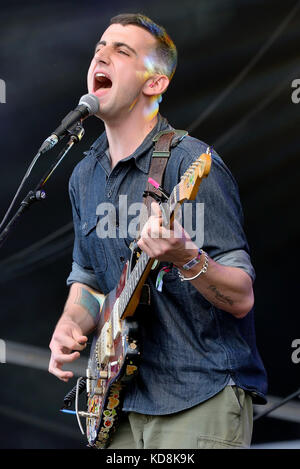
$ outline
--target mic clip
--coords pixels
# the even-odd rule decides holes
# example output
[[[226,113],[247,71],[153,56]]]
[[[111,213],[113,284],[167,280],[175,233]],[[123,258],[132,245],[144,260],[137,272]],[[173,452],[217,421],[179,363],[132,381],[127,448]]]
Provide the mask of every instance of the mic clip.
[[[156,194],[155,192],[151,191],[147,191],[145,190],[143,194],[143,197],[145,197],[149,196],[153,198],[156,202],[160,203],[164,202],[164,196],[162,195]]]
[[[167,196],[167,192],[163,191],[163,193],[161,190],[161,194],[156,194],[155,192],[151,191],[144,191],[143,196],[144,197],[150,196],[151,197],[157,202],[161,205],[160,206],[162,214],[163,222],[164,226],[168,226],[169,220],[168,206],[164,206],[164,202],[167,202],[169,197]]]
[[[156,181],[152,178],[148,178],[148,181],[155,189],[159,190],[160,194],[158,194],[152,191],[145,190],[143,194],[143,197],[151,196],[155,201],[159,203],[162,212],[163,222],[164,225],[167,226],[169,222],[169,209],[168,205],[164,205],[164,203],[168,201],[170,197],[170,194]]]
[[[151,196],[156,202],[160,203],[160,204],[168,201],[170,194],[169,194],[160,186],[156,188],[159,189],[160,193],[161,194],[158,194],[152,191],[147,191],[146,189],[143,193],[143,197]]]
[[[85,131],[81,123],[81,121],[78,121],[74,126],[67,130],[68,134],[70,134],[70,141],[71,139],[74,143],[78,143],[81,140],[85,133]]]
[[[144,191],[143,197],[147,197],[148,195],[154,198],[158,203],[162,203],[167,201],[169,199],[170,195],[157,181],[152,178],[148,178],[148,183],[152,185],[155,189],[159,190],[161,195],[158,194],[151,191]]]

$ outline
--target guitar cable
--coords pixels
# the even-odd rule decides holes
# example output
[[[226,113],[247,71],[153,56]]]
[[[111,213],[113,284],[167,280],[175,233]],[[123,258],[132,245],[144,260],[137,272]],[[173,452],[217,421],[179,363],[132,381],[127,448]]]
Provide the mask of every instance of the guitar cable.
[[[64,398],[64,404],[61,410],[70,408],[75,400],[76,395],[76,391],[77,385],[75,385],[66,395]],[[81,394],[86,388],[86,378],[82,378],[79,384],[78,394]]]

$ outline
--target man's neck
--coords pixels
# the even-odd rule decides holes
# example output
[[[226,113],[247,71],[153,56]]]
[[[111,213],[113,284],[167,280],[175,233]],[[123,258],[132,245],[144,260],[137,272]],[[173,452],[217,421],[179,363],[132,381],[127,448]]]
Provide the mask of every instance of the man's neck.
[[[121,160],[131,155],[142,143],[147,135],[150,133],[157,123],[158,119],[157,115],[152,119],[150,121],[132,114],[126,119],[116,123],[105,123],[106,134],[108,141],[112,168]]]

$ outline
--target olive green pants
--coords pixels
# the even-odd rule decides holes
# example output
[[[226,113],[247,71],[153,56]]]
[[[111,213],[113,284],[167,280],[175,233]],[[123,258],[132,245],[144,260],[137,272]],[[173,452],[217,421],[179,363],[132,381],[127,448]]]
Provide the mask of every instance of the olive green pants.
[[[232,449],[248,448],[251,442],[253,422],[253,415],[252,400],[249,394],[244,392],[241,388],[229,385],[216,395],[204,402],[194,407],[174,414],[153,416],[130,412],[126,418],[121,423],[108,449],[213,449],[221,449],[225,448]]]

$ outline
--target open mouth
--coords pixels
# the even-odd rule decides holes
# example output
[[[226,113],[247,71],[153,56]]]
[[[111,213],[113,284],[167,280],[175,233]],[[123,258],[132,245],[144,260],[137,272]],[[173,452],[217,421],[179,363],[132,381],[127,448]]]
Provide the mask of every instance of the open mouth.
[[[103,73],[99,72],[95,74],[94,79],[94,91],[98,91],[104,89],[108,89],[112,87],[112,82],[110,78]]]

